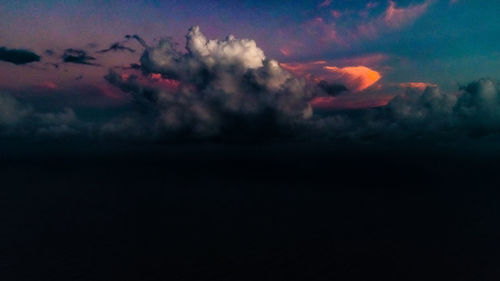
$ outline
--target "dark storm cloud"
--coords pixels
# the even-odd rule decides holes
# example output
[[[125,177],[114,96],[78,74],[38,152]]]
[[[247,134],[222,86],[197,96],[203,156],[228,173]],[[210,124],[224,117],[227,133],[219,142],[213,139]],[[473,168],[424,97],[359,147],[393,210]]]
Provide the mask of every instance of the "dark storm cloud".
[[[112,51],[116,52],[117,51],[128,51],[132,53],[135,53],[135,50],[131,48],[127,47],[123,45],[119,42],[114,42],[109,48],[98,51],[97,53],[106,53]]]
[[[62,57],[63,61],[67,63],[71,63],[89,65],[98,66],[98,64],[97,64],[90,62],[95,60],[95,58],[88,55],[86,51],[79,49],[74,49],[70,48],[65,50],[63,55]]]
[[[5,47],[0,47],[0,61],[4,61],[12,63],[17,65],[21,65],[40,61],[41,57],[35,53],[34,52],[22,49],[8,49]]]

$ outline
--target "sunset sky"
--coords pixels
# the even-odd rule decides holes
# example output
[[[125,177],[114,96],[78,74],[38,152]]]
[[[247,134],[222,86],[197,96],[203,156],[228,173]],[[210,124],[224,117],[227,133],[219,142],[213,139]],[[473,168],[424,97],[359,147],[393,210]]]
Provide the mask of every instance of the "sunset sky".
[[[288,71],[296,78],[324,90],[321,94],[316,90],[304,97],[314,110],[360,109],[386,106],[396,97],[409,91],[422,92],[430,87],[452,96],[460,95],[460,89],[479,79],[495,79],[500,77],[500,53],[498,49],[500,29],[497,17],[499,6],[498,1],[437,0],[355,1],[296,1],[286,4],[281,1],[126,1],[6,1],[0,3],[0,91],[41,111],[70,109],[81,115],[81,109],[97,109],[109,112],[122,109],[134,99],[133,92],[104,78],[112,71],[126,80],[132,75],[144,86],[159,88],[180,82],[181,88],[192,85],[192,80],[179,81],[168,73],[153,69],[146,69],[140,58],[165,38],[178,44],[175,48],[180,54],[186,54],[186,35],[191,27],[196,26],[207,40],[224,40],[230,33],[237,40],[252,39],[265,61],[276,60],[281,70]]]
[[[222,38],[231,33],[238,38],[253,38],[269,57],[284,63],[294,63],[298,73],[320,73],[332,79],[348,80],[363,77],[352,87],[359,91],[375,84],[382,86],[411,82],[434,83],[450,89],[483,76],[500,76],[500,54],[498,50],[500,27],[497,23],[498,2],[494,1],[440,0],[414,1],[294,1],[293,6],[279,1],[126,1],[62,1],[6,1],[0,3],[0,36],[3,48],[30,50],[41,56],[40,62],[20,66],[4,62],[0,63],[0,87],[5,90],[38,87],[62,89],[76,86],[91,85],[100,88],[108,68],[115,66],[125,66],[136,61],[142,52],[141,46],[134,41],[127,45],[137,52],[119,51],[97,55],[98,50],[105,49],[128,34],[137,34],[151,44],[155,38],[171,36],[182,46],[187,28],[198,24],[208,38]],[[46,63],[60,63],[63,51],[70,48],[84,49],[101,67],[65,64],[56,70]],[[379,74],[380,80],[369,78],[370,74],[350,67],[366,67]],[[54,51],[54,55],[47,54],[46,50]],[[81,75],[82,80],[73,81]],[[313,63],[323,61],[322,65]]]

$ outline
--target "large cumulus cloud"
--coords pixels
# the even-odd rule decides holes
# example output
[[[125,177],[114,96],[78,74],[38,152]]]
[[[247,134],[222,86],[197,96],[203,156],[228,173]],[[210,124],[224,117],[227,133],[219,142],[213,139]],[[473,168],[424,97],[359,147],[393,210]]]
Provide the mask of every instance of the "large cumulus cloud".
[[[308,119],[313,114],[309,101],[313,92],[304,79],[299,79],[280,67],[277,61],[266,58],[262,50],[257,46],[255,41],[248,39],[237,39],[230,35],[223,40],[209,40],[203,35],[198,27],[192,27],[186,36],[186,52],[179,51],[170,39],[161,40],[156,46],[147,47],[141,58],[141,69],[144,75],[160,75],[164,79],[170,79],[178,82],[178,87],[162,88],[140,85],[137,76],[123,77],[113,71],[105,77],[109,82],[132,94],[137,104],[147,109],[148,114],[154,116],[153,126],[168,131],[188,131],[200,135],[215,135],[229,128],[251,126],[280,123],[284,124],[294,120]]]

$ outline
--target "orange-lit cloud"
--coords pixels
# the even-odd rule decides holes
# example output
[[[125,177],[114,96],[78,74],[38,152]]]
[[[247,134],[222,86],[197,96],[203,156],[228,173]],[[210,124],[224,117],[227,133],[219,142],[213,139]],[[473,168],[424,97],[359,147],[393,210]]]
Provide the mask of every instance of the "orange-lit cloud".
[[[356,92],[361,91],[369,87],[374,84],[382,78],[382,75],[378,72],[374,70],[364,66],[355,66],[345,67],[341,68],[333,66],[324,66],[324,69],[331,73],[335,75],[337,79],[343,82],[349,90]]]
[[[316,75],[321,75],[324,71],[323,66],[327,65],[346,66],[360,65],[372,68],[380,68],[380,64],[381,64],[389,58],[386,54],[378,53],[355,57],[349,57],[338,59],[326,61],[327,60],[321,60],[306,62],[298,62],[280,63],[280,66],[289,71],[297,75],[303,76],[308,73]]]
[[[428,86],[432,86],[436,87],[437,86],[436,84],[421,82],[409,82],[405,83],[400,83],[399,86],[403,88],[410,88],[417,89],[422,91],[425,90]]]
[[[347,58],[333,61],[326,61],[322,60],[302,63],[280,63],[281,67],[293,73],[298,76],[302,76],[312,82],[318,82],[322,80],[329,82],[343,84],[352,92],[357,92],[362,91],[373,85],[382,78],[382,74],[374,69],[381,62],[387,58],[387,56],[382,54],[376,54],[362,57]]]

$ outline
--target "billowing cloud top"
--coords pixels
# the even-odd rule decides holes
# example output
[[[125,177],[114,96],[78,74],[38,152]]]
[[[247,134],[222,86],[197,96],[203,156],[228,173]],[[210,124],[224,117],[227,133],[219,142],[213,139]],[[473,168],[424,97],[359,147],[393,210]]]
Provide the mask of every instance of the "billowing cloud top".
[[[287,122],[296,118],[301,119],[312,117],[312,109],[309,102],[312,93],[304,79],[299,79],[280,67],[277,61],[266,59],[263,51],[251,39],[237,39],[230,34],[225,40],[208,40],[200,30],[198,26],[190,29],[186,37],[186,52],[182,53],[175,48],[175,44],[169,39],[162,40],[155,46],[147,48],[141,58],[141,69],[144,74],[177,81],[177,87],[169,89],[139,84],[136,76],[123,77],[113,72],[106,77],[109,82],[132,94],[137,102],[149,108],[148,112],[154,112],[154,126],[170,131],[187,131],[198,134],[216,134],[231,127],[260,122],[271,124],[278,122]]]

